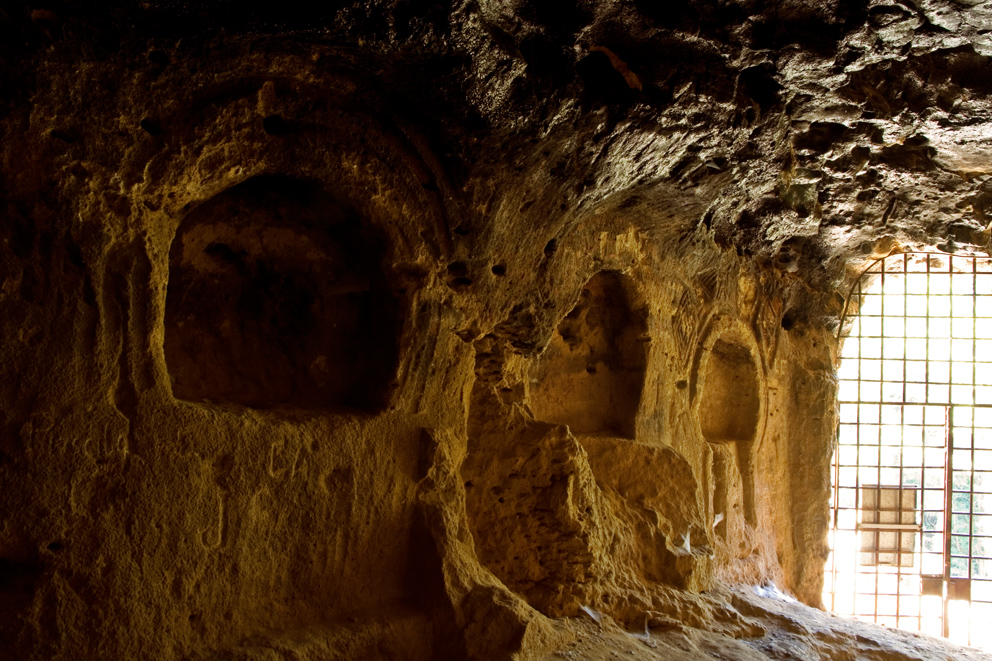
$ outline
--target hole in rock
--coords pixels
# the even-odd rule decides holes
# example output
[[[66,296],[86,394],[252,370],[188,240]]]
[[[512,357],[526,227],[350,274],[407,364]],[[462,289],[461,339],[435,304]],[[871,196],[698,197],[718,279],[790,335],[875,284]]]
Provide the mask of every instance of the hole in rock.
[[[153,50],[148,53],[148,60],[153,63],[161,67],[166,67],[172,62],[168,54],[162,50]]]
[[[460,290],[471,285],[473,281],[471,277],[468,277],[469,270],[467,264],[461,261],[457,261],[448,265],[447,270],[447,277],[446,281],[448,286],[454,290]]]
[[[591,52],[576,63],[575,67],[584,88],[583,101],[591,105],[598,104],[623,105],[632,102],[634,98],[634,93],[624,76],[613,64],[610,57],[602,51]]]
[[[814,153],[824,153],[830,150],[835,143],[849,139],[853,130],[842,123],[814,121],[806,132],[799,134],[794,138],[794,146],[796,150],[809,150]]]
[[[279,115],[273,115],[263,118],[263,129],[266,134],[276,136],[288,134],[290,130],[290,125],[284,118]]]
[[[162,131],[160,124],[155,120],[147,117],[140,120],[139,125],[145,132],[154,137],[160,135]]]
[[[768,64],[749,67],[740,73],[740,83],[745,94],[758,103],[763,112],[768,112],[779,100],[779,93],[783,88],[774,78],[774,67]]]
[[[68,144],[75,143],[77,139],[76,135],[71,131],[60,129],[54,129],[49,132],[50,136]]]
[[[312,184],[284,177],[264,176],[249,180],[220,194],[190,212],[180,226],[170,251],[170,272],[166,303],[164,351],[176,399],[232,402],[255,408],[290,406],[306,408],[347,407],[369,410],[381,409],[387,400],[397,361],[398,317],[381,264],[381,250],[371,227],[343,205]]]
[[[721,338],[715,343],[705,364],[701,386],[702,390],[699,408],[699,416],[702,433],[708,442],[715,443],[752,440],[756,432],[760,406],[757,368],[753,357],[747,348]]]
[[[632,439],[643,386],[647,355],[646,344],[637,339],[647,333],[646,310],[633,308],[630,287],[619,273],[606,271],[596,274],[583,288],[579,302],[563,320],[544,353],[536,362],[531,372],[530,406],[537,419],[568,425],[574,433],[609,435]]]

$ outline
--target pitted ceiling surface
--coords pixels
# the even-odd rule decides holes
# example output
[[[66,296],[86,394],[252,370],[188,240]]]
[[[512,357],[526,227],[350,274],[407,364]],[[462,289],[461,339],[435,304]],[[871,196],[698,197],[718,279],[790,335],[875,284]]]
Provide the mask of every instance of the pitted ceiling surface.
[[[37,1],[0,5],[0,609],[0,642],[14,658],[373,658],[532,658],[589,648],[577,617],[597,611],[598,642],[614,651],[657,642],[643,628],[665,631],[687,658],[779,658],[797,633],[824,659],[882,650],[871,658],[923,658],[908,633],[895,643],[791,620],[709,587],[775,582],[808,604],[820,601],[828,524],[829,465],[836,426],[836,326],[843,291],[866,259],[909,245],[988,250],[992,208],[990,3],[941,0],[617,1],[533,0],[302,2]]]
[[[988,244],[986,209],[992,200],[987,149],[992,136],[992,4],[980,1],[701,1],[679,3],[497,0],[425,4],[399,1],[323,4],[318,10],[307,3],[155,1],[103,3],[96,9],[69,2],[22,3],[0,13],[8,66],[3,77],[12,99],[32,93],[34,59],[56,55],[78,62],[125,57],[132,66],[164,64],[239,44],[251,49],[304,49],[313,44],[334,44],[358,79],[379,90],[424,133],[454,186],[486,224],[500,211],[485,202],[489,181],[506,191],[528,180],[531,187],[558,191],[554,203],[535,205],[533,221],[566,230],[603,208],[618,208],[670,233],[690,233],[703,224],[718,243],[795,273],[820,290],[830,290],[850,276],[846,268],[864,255],[900,244]]]

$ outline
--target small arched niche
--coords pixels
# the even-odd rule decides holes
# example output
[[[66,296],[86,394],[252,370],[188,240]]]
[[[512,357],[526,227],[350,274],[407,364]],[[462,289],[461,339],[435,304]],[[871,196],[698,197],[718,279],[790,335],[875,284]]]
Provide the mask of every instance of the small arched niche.
[[[396,368],[398,336],[397,314],[381,266],[381,250],[369,224],[312,183],[281,176],[260,176],[224,191],[185,216],[172,243],[165,315],[164,352],[175,398],[182,400],[238,403],[249,407],[346,408],[376,410],[384,406]]]
[[[612,436],[633,439],[647,363],[647,315],[644,306],[636,310],[632,304],[632,288],[619,272],[603,271],[594,276],[583,288],[578,302],[561,323],[544,353],[537,360],[532,368],[529,404],[536,418],[548,422],[568,425],[575,434]]]
[[[749,543],[747,527],[755,524],[753,457],[756,442],[762,433],[762,379],[756,357],[758,346],[744,324],[717,316],[700,348],[694,370],[690,392],[696,407],[695,413],[702,437],[708,442],[711,456],[711,502],[716,535],[739,550]]]
[[[706,358],[700,383],[701,391],[698,411],[701,431],[705,439],[712,443],[723,443],[754,440],[757,431],[760,409],[760,390],[757,365],[750,349],[743,344],[726,337],[722,337],[715,342]]]

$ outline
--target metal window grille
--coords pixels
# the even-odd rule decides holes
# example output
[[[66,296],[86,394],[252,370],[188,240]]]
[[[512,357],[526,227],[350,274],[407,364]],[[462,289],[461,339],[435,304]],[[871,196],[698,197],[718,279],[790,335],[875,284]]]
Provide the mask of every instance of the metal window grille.
[[[917,488],[873,486],[861,486],[861,520],[858,526],[861,538],[861,565],[898,565],[904,567],[913,567],[916,535],[922,528],[917,522]]]
[[[851,290],[840,332],[849,331],[843,341],[839,373],[839,429],[833,469],[831,553],[826,565],[824,600],[832,611],[892,626],[950,637],[958,642],[992,648],[992,471],[992,260],[986,257],[929,253],[904,253],[877,260],[868,267]]]

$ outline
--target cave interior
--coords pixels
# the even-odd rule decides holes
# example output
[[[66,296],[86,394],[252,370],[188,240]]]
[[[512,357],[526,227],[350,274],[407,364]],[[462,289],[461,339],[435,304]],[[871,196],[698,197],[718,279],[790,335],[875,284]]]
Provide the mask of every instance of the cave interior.
[[[0,654],[11,659],[295,660],[372,659],[988,659],[975,633],[959,641],[908,631],[907,607],[885,627],[880,584],[894,575],[945,606],[934,622],[947,635],[950,602],[991,609],[992,500],[983,411],[992,398],[981,378],[992,335],[980,335],[992,279],[992,3],[987,0],[505,0],[284,2],[180,0],[14,2],[0,6]],[[921,464],[922,482],[884,482],[875,432],[876,482],[859,478],[869,432],[856,431],[847,411],[866,411],[869,350],[876,287],[913,257],[927,272],[970,263],[972,326],[969,349],[974,417],[919,422],[921,432],[969,434],[969,467]],[[837,538],[853,539],[855,571],[878,583],[871,617],[838,617]],[[901,362],[913,361],[908,319],[938,313],[903,289]],[[933,494],[948,502],[945,528],[926,522]],[[956,440],[934,447],[959,461]],[[913,450],[903,448],[894,465],[905,470]]]

